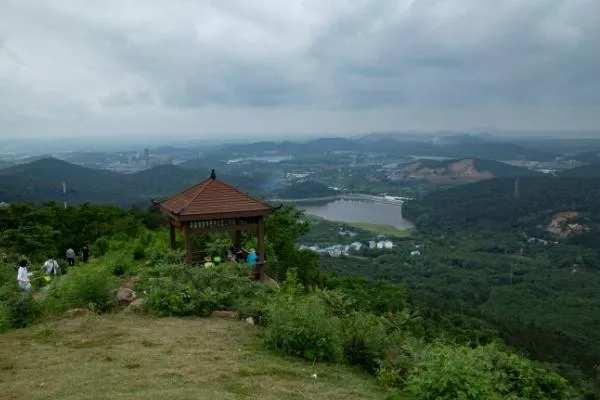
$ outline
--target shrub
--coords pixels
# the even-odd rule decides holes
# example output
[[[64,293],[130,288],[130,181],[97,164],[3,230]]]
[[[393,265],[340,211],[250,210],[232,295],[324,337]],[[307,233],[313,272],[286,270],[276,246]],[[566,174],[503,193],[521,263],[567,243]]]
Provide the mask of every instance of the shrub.
[[[440,344],[436,344],[429,347],[425,360],[417,365],[413,373],[408,377],[406,385],[412,394],[423,400],[478,400],[482,399],[499,400],[503,398],[494,391],[494,376],[492,372],[493,365],[492,361],[487,355],[484,348],[471,349],[465,346],[455,347]]]
[[[106,254],[109,249],[110,245],[110,243],[108,239],[104,237],[100,237],[102,238],[97,239],[94,245],[94,252],[102,256]]]
[[[41,315],[41,311],[39,306],[30,292],[23,292],[14,281],[9,281],[0,287],[0,332],[15,328],[23,328],[37,321]]]
[[[537,367],[533,362],[515,354],[501,352],[497,352],[494,358],[494,369],[497,382],[497,387],[499,392],[506,396],[513,396],[513,398],[519,398],[536,400],[553,399],[561,399],[568,398],[570,390],[566,380],[554,372]],[[493,350],[493,346],[489,347]]]
[[[136,284],[136,290],[146,293],[146,305],[149,310],[161,316],[173,315],[180,316],[192,315],[197,316],[208,316],[217,309],[224,310],[234,309],[245,303],[247,304],[258,293],[257,284],[250,281],[246,270],[240,265],[223,264],[217,268],[192,268],[182,265],[161,265],[144,270]]]
[[[72,269],[70,273],[62,278],[56,285],[51,287],[46,298],[45,302],[49,312],[61,312],[73,308],[88,308],[98,312],[104,312],[112,309],[115,305],[115,300],[112,291],[118,286],[116,278],[112,275],[112,271],[106,266],[102,266],[90,265],[89,267]]]
[[[366,368],[370,373],[375,373],[383,360],[385,356],[385,351],[391,344],[391,338],[386,331],[389,325],[384,318],[370,314],[359,312],[355,312],[342,319],[342,327],[343,349],[345,358],[351,365],[359,365]]]
[[[142,244],[138,244],[134,249],[133,254],[133,259],[137,261],[144,259],[146,256],[146,252],[145,248]]]
[[[267,314],[267,326],[265,330],[265,342],[267,346],[278,350],[285,354],[299,356],[312,361],[337,361],[341,359],[342,351],[339,318],[329,316],[325,306],[315,295],[293,299],[283,296],[269,306]]]
[[[555,400],[568,398],[572,393],[565,379],[553,372],[538,367],[532,362],[514,354],[503,352],[494,344],[472,348],[465,346],[454,347],[437,343],[429,347],[424,359],[416,363],[414,368],[407,380],[407,388],[420,399],[509,399]]]

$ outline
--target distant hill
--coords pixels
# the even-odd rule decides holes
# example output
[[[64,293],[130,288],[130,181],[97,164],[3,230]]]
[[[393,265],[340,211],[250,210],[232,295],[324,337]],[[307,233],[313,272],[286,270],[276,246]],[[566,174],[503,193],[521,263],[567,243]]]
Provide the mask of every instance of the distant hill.
[[[596,163],[600,162],[600,150],[596,150],[596,151],[587,152],[578,154],[571,158],[582,163]]]
[[[600,161],[598,161],[593,163],[579,167],[562,171],[560,175],[566,177],[594,178],[600,178]]]
[[[548,225],[556,213],[577,212],[593,226],[600,225],[600,204],[597,200],[600,196],[600,179],[543,176],[539,177],[519,177],[517,192],[515,190],[516,178],[499,178],[487,180],[473,184],[430,193],[418,200],[405,203],[405,215],[422,228],[463,229],[471,231],[479,229],[501,231],[533,231]]]
[[[541,173],[524,168],[514,166],[498,161],[481,159],[465,158],[464,159],[444,160],[430,160],[424,159],[409,163],[400,167],[406,178],[412,178],[423,179],[438,183],[467,183],[500,177],[521,176],[537,176]]]
[[[230,145],[224,146],[205,156],[201,162],[228,159],[241,154],[248,155],[291,155],[297,158],[312,155],[338,151],[370,152],[392,156],[403,156],[410,155],[417,156],[457,158],[478,158],[496,160],[508,160],[525,159],[535,161],[547,161],[555,159],[555,154],[535,150],[516,144],[504,141],[488,140],[483,135],[457,135],[440,137],[436,139],[418,140],[409,136],[395,135],[369,135],[354,139],[336,138],[323,138],[309,141],[304,143],[296,142],[264,142]]]
[[[67,185],[67,199],[69,203],[76,204],[87,202],[118,205],[147,204],[152,199],[160,199],[168,197],[207,178],[210,174],[210,170],[185,170],[172,165],[162,165],[133,174],[122,174],[110,171],[87,168],[51,158],[47,158],[26,164],[19,165],[0,170],[0,201],[10,202],[25,201],[39,202],[54,201],[63,202],[62,185],[63,180]],[[242,190],[256,194],[261,194],[260,190],[266,183],[249,177],[219,175],[220,178]]]
[[[13,165],[13,163],[7,161],[1,160],[0,161],[0,169],[8,168],[9,167]]]
[[[314,181],[304,181],[306,182],[297,183],[276,192],[276,196],[283,199],[302,199],[324,197],[335,196],[338,192],[321,183]]]

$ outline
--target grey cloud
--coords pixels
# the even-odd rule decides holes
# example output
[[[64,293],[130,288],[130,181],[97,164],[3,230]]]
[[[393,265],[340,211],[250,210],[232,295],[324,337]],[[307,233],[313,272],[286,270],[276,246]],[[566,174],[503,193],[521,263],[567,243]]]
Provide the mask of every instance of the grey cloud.
[[[342,130],[357,126],[350,114],[371,110],[388,130],[410,117],[412,126],[450,128],[459,126],[496,124],[550,127],[560,123],[591,127],[599,125],[600,81],[596,77],[600,62],[600,28],[596,20],[600,12],[600,3],[594,0],[511,0],[500,2],[477,0],[332,0],[278,1],[208,0],[203,2],[146,0],[124,3],[114,0],[84,4],[75,0],[40,2],[32,0],[4,0],[0,23],[0,122],[31,115],[18,110],[34,108],[37,115],[89,115],[109,121],[119,108],[127,108],[133,117],[149,106],[166,120],[178,112],[203,114],[215,108],[232,111],[251,108],[268,109],[271,120],[283,129],[298,125],[307,110],[330,112],[327,118],[313,118],[313,130],[319,130],[319,123]],[[31,51],[37,43],[42,51]]]

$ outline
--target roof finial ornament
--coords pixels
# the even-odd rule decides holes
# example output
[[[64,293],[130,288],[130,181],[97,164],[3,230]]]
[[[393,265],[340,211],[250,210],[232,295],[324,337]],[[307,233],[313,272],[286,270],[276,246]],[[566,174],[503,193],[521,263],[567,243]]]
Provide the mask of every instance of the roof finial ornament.
[[[214,169],[212,169],[211,172],[210,179],[215,180],[216,178],[216,174]]]

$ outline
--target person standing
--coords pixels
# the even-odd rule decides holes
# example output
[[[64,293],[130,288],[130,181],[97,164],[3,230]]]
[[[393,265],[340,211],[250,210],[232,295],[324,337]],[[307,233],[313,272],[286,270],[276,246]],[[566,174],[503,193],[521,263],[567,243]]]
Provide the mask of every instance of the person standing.
[[[89,248],[87,245],[83,247],[82,252],[82,260],[84,263],[88,263],[89,258],[90,254]]]
[[[50,256],[49,256],[47,260],[44,264],[44,267],[46,274],[55,277],[58,275],[59,271],[59,265],[57,261]]]
[[[27,261],[26,260],[22,260],[20,261],[19,262],[19,266],[17,274],[17,280],[19,285],[21,289],[26,290],[31,290],[30,276],[33,274],[28,271],[27,265]]]
[[[255,249],[251,248],[249,251],[246,261],[248,265],[250,265],[252,272],[253,279],[256,279],[258,271],[257,270],[257,264],[258,258]]]
[[[75,264],[75,259],[76,255],[75,251],[71,248],[69,248],[66,252],[66,258],[69,266],[74,266]]]

